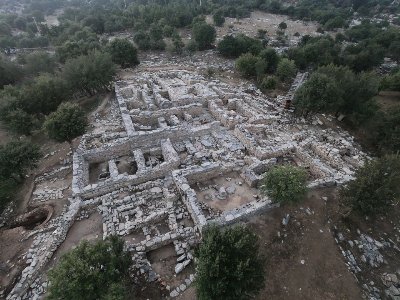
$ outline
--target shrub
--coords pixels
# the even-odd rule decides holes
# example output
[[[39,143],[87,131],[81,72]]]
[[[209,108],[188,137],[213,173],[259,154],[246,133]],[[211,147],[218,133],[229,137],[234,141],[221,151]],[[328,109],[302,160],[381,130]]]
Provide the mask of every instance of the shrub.
[[[93,244],[84,241],[76,248],[61,257],[60,261],[56,267],[49,272],[49,276],[50,282],[48,299],[81,299],[85,300],[110,299],[129,299],[126,294],[129,289],[129,271],[132,261],[129,253],[124,250],[124,243],[122,239],[112,236],[103,241],[99,241]]]
[[[194,40],[198,43],[198,46],[199,50],[204,50],[212,48],[212,44],[215,40],[216,36],[216,31],[214,27],[205,23],[206,22],[196,22],[198,23],[194,23],[192,31],[193,36]]]
[[[78,106],[74,104],[68,103],[62,103],[56,111],[48,116],[44,124],[44,127],[49,137],[57,141],[62,142],[66,141],[71,142],[74,138],[83,134],[87,126],[87,120],[85,114],[82,109]]]
[[[306,181],[307,179],[307,173],[304,169],[288,165],[284,165],[273,168],[265,174],[262,182],[261,189],[263,193],[272,198],[273,201],[281,203],[292,202],[297,202],[301,200],[305,195],[307,191]]]
[[[263,259],[258,252],[259,246],[259,241],[257,236],[247,228],[243,226],[237,226],[221,230],[213,226],[206,229],[203,235],[203,241],[196,254],[198,259],[196,284],[198,300],[204,300],[237,299],[237,300],[252,299],[264,285],[265,272],[263,266]]]
[[[268,76],[263,78],[261,85],[261,88],[267,90],[275,89],[277,84],[277,80],[275,76]]]
[[[296,67],[294,61],[290,60],[286,58],[284,58],[280,60],[277,66],[277,75],[281,80],[286,81],[292,78],[296,75]]]
[[[356,172],[355,179],[342,189],[340,193],[342,199],[342,203],[351,212],[365,216],[375,216],[387,212],[393,202],[400,197],[400,157],[397,155],[389,155],[368,162]]]
[[[125,39],[115,39],[108,45],[108,50],[111,55],[113,62],[122,66],[123,67],[135,66],[135,65],[139,64],[139,61],[137,55],[137,50],[134,46],[129,40]]]
[[[259,58],[250,53],[248,53],[240,56],[235,62],[236,68],[242,76],[249,78],[249,77],[253,77],[257,75],[257,72],[256,65],[259,60]]]

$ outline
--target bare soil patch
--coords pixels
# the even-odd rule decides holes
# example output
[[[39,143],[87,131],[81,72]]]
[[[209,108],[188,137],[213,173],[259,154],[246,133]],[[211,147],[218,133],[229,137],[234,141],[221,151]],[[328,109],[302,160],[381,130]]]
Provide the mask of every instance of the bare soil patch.
[[[313,299],[317,300],[324,299],[362,299],[361,290],[353,276],[347,268],[335,242],[331,228],[338,217],[337,201],[334,189],[323,189],[310,192],[306,200],[300,204],[289,206],[284,206],[273,210],[263,215],[251,218],[247,223],[260,237],[261,252],[266,258],[266,275],[265,287],[259,294],[257,299]],[[195,290],[193,285],[180,296],[178,300],[190,300],[195,299]],[[287,226],[282,226],[282,219],[290,213],[290,220]],[[328,197],[327,201],[322,200],[324,196]]]
[[[217,31],[217,40],[228,34],[233,33],[241,33],[253,37],[257,36],[258,30],[266,30],[268,36],[275,37],[278,26],[281,22],[285,22],[287,25],[286,33],[289,37],[294,35],[297,32],[302,35],[316,35],[316,31],[318,27],[318,23],[314,22],[308,22],[296,20],[292,20],[287,16],[267,13],[260,11],[251,12],[251,17],[242,19],[230,18],[226,18],[224,25],[221,27],[216,27]],[[212,23],[212,19],[209,15],[208,22]]]
[[[222,176],[216,177],[206,182],[202,182],[200,186],[194,186],[194,190],[196,191],[199,201],[205,203],[212,208],[223,211],[227,211],[253,201],[261,195],[258,189],[250,187],[235,171]],[[226,199],[222,199],[220,196],[220,188],[224,188],[226,192]]]

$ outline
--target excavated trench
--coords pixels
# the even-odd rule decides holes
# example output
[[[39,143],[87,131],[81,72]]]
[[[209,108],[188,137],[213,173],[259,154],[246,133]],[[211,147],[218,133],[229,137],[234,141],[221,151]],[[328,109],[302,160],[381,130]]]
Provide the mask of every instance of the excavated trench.
[[[32,230],[39,226],[42,226],[48,222],[52,216],[54,211],[53,207],[49,205],[42,205],[44,206],[37,207],[30,211],[21,215],[17,216],[15,220],[10,224],[10,228],[20,227],[21,226],[25,228],[25,229]]]

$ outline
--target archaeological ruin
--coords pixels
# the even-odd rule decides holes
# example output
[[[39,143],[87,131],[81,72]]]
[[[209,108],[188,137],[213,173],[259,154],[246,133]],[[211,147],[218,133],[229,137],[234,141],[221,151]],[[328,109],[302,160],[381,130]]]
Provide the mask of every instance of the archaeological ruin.
[[[61,173],[72,166],[72,194],[61,215],[52,219],[35,231],[34,241],[26,256],[27,265],[7,299],[35,299],[46,290],[47,283],[41,279],[44,269],[65,239],[71,226],[89,210],[96,211],[102,218],[102,236],[117,235],[124,239],[138,269],[151,282],[161,275],[151,255],[165,246],[177,256],[173,269],[177,280],[167,287],[171,297],[176,297],[192,283],[195,277],[193,254],[194,246],[201,241],[202,228],[210,223],[222,226],[240,221],[249,216],[269,211],[277,205],[259,192],[258,188],[263,174],[277,164],[291,164],[303,167],[309,171],[309,187],[340,185],[352,179],[354,172],[367,158],[349,134],[339,128],[329,127],[316,117],[311,120],[297,118],[287,108],[293,100],[294,91],[306,80],[307,74],[299,73],[287,95],[270,98],[264,95],[253,85],[246,83],[238,85],[202,75],[199,71],[188,68],[163,68],[147,70],[144,66],[128,77],[114,83],[115,95],[112,105],[112,119],[103,127],[83,136],[69,163],[56,172]],[[46,189],[41,184],[43,177],[37,179],[34,201],[40,202],[49,197],[62,198],[63,187]]]

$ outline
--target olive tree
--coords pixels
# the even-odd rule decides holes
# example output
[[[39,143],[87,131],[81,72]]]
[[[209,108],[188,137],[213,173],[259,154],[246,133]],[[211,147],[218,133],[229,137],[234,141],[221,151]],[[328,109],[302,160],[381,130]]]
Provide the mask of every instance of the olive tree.
[[[81,242],[79,246],[62,256],[59,263],[49,273],[49,278],[50,282],[48,300],[69,299],[96,300],[116,299],[121,300],[133,298],[128,293],[130,283],[129,273],[129,269],[132,263],[130,254],[124,250],[124,244],[123,240],[115,236],[110,236],[106,240],[96,242],[92,244],[86,241]]]
[[[356,172],[355,179],[342,189],[340,193],[342,203],[350,212],[366,216],[375,216],[387,212],[390,207],[400,196],[400,157],[397,155],[389,155],[368,162]]]
[[[49,136],[51,138],[57,141],[62,142],[66,141],[70,142],[76,137],[81,135],[85,132],[87,125],[87,119],[83,110],[78,106],[74,104],[68,103],[62,103],[58,109],[47,117],[44,124],[44,128]]]
[[[239,226],[223,229],[212,226],[205,230],[203,234],[203,241],[196,254],[198,259],[196,285],[198,300],[205,300],[233,299],[237,300],[252,299],[264,285],[265,275],[263,259],[259,252],[259,240],[257,236],[245,226]]]
[[[262,181],[261,189],[263,193],[272,198],[273,201],[281,203],[293,202],[297,202],[304,198],[307,191],[306,180],[307,182],[307,173],[305,169],[289,165],[281,165],[273,168],[266,173]]]

